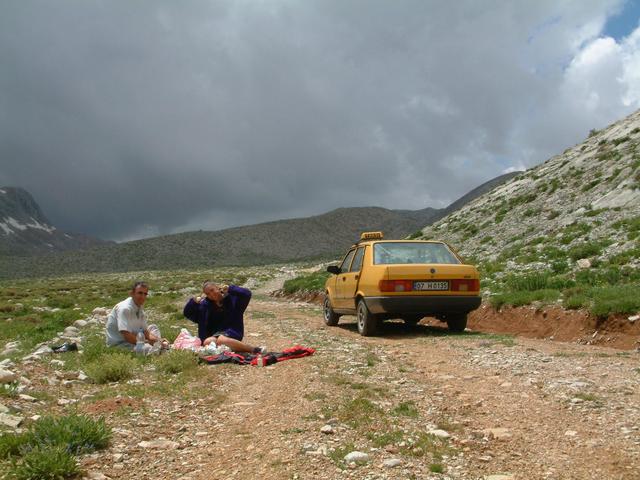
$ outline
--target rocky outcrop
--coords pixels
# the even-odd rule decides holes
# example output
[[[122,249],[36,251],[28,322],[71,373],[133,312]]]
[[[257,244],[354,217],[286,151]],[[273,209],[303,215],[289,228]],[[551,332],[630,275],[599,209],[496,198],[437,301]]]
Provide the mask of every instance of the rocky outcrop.
[[[640,110],[601,131],[592,131],[584,142],[568,149],[540,165],[530,169],[469,203],[450,215],[423,229],[421,238],[436,238],[449,242],[464,255],[479,261],[495,261],[506,264],[511,270],[530,269],[548,269],[556,262],[565,263],[556,268],[587,268],[604,260],[610,260],[619,265],[639,266],[640,262],[640,246],[638,242],[640,229]]]

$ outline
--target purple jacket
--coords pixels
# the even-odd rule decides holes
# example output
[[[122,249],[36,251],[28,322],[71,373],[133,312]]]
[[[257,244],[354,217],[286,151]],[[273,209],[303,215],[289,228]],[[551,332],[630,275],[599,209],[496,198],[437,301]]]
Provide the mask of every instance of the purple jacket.
[[[216,333],[221,333],[227,336],[238,340],[242,340],[244,333],[244,324],[243,315],[249,303],[251,296],[251,291],[245,288],[233,285],[229,285],[228,294],[223,300],[222,307],[219,307],[205,297],[199,304],[192,298],[188,301],[183,310],[184,316],[198,325],[198,336],[202,341]]]

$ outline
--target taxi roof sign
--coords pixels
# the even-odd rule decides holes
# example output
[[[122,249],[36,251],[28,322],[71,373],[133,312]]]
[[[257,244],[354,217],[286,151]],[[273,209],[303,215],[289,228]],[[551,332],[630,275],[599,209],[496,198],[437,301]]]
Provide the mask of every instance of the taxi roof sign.
[[[375,232],[364,232],[361,234],[360,241],[375,240],[379,240],[383,239],[383,232],[379,231]]]

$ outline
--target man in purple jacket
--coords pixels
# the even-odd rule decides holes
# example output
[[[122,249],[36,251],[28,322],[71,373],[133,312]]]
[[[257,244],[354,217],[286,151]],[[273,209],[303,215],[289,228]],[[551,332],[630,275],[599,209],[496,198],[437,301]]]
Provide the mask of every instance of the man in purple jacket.
[[[186,318],[198,324],[198,336],[206,346],[213,342],[217,345],[225,345],[235,352],[264,353],[267,347],[254,347],[243,342],[244,330],[244,324],[243,315],[249,303],[251,296],[251,290],[233,285],[220,285],[208,280],[203,283],[204,297],[191,298],[185,306],[183,312]]]

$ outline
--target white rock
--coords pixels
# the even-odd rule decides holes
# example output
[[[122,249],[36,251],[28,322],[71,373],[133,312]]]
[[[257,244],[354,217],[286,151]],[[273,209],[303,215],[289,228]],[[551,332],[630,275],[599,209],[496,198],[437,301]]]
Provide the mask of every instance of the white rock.
[[[6,405],[0,403],[0,413],[7,413],[9,412],[9,408],[5,406]]]
[[[108,477],[102,473],[100,472],[88,472],[84,479],[91,480],[110,480],[110,477]]]
[[[577,435],[577,433],[576,431],[568,430],[563,434],[566,436],[573,437]]]
[[[82,319],[78,319],[80,320],[76,320],[73,325],[74,326],[77,328],[82,328],[86,326],[87,325],[87,321]]]
[[[334,430],[332,426],[330,425],[325,425],[320,429],[321,433],[328,434],[333,434],[334,432]]]
[[[73,326],[69,326],[65,328],[63,332],[63,336],[70,337],[74,337],[78,336],[80,332],[79,332],[78,328],[77,328]]]
[[[176,449],[179,445],[179,443],[164,439],[157,439],[155,440],[147,441],[143,441],[137,444],[142,448],[151,449],[165,450],[168,449]]]
[[[440,438],[450,438],[451,435],[447,432],[443,430],[439,429],[434,429],[427,432],[430,434]]]
[[[29,395],[23,394],[21,394],[17,397],[20,399],[26,401],[32,402],[36,402],[37,400],[37,399]]]
[[[640,315],[636,315],[628,317],[628,321],[632,323],[633,323],[639,319],[640,319]]]
[[[13,382],[17,378],[16,374],[10,371],[2,369],[0,369],[0,384],[4,384]]]
[[[92,315],[99,316],[104,316],[108,315],[108,309],[103,307],[97,307],[92,311]]]
[[[14,363],[14,362],[9,359],[5,359],[0,362],[0,368],[7,369],[11,368],[16,365]]]
[[[364,463],[369,461],[369,455],[363,452],[355,451],[348,453],[344,458],[345,462],[349,463],[351,462],[360,463]]]
[[[56,366],[60,366],[60,367],[64,366],[65,362],[62,360],[56,359],[52,359],[50,362],[51,365]]]
[[[495,475],[489,475],[484,477],[484,480],[514,480],[514,476],[510,474],[497,474]]]
[[[12,415],[4,413],[0,413],[0,424],[7,426],[11,428],[17,428],[21,424],[24,419],[23,417],[17,416]]]
[[[393,459],[388,459],[383,462],[383,466],[386,468],[394,468],[399,466],[403,463],[400,459],[396,458],[391,458]]]
[[[577,266],[581,269],[586,269],[591,268],[591,262],[589,259],[585,258],[577,260]]]
[[[83,371],[79,371],[78,374],[77,379],[81,381],[85,381],[89,378],[88,377]]]

